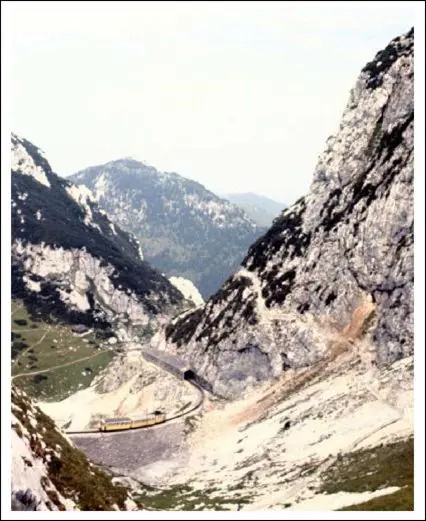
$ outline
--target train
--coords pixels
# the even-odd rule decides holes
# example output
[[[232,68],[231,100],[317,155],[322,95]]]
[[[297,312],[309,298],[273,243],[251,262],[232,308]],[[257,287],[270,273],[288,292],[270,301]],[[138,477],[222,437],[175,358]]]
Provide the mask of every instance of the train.
[[[100,421],[98,428],[101,432],[111,431],[126,430],[134,429],[151,426],[157,424],[163,423],[166,419],[166,415],[160,411],[155,411],[154,413],[150,414],[143,418],[136,419],[132,419],[127,417],[109,418],[104,419]]]

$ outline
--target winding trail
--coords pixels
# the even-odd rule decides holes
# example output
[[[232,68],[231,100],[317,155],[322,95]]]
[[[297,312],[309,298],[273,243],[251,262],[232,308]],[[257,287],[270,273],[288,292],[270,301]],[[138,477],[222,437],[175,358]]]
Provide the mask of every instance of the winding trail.
[[[42,336],[35,344],[33,344],[24,350],[20,352],[16,358],[13,363],[13,365],[14,367],[17,363],[22,357],[25,354],[31,349],[32,349],[41,343],[44,339],[49,331],[48,329]],[[14,378],[20,375],[15,375],[12,379]]]
[[[24,373],[20,373],[11,377],[13,381],[16,378],[21,377],[30,376],[53,371],[57,369],[72,365],[78,363],[82,361],[89,360],[94,358],[105,352],[106,351],[101,351],[89,356],[88,356],[75,360],[59,365],[45,369],[31,372]]]
[[[18,313],[16,312],[23,308],[23,304],[18,305],[15,309],[16,310],[13,310],[11,315],[12,317],[16,315],[14,314]]]
[[[11,332],[14,333],[31,332],[33,332],[37,330],[33,328],[29,328],[31,329],[12,329]]]

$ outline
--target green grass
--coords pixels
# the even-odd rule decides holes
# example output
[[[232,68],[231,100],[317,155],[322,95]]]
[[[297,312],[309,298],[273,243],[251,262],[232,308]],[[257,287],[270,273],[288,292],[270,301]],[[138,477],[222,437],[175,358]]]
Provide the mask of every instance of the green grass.
[[[194,511],[210,510],[215,511],[224,511],[229,510],[229,504],[245,504],[251,502],[247,496],[227,498],[221,495],[214,495],[219,491],[213,488],[204,490],[194,490],[188,485],[182,486],[176,486],[159,492],[152,488],[150,491],[139,496],[139,499],[143,505],[151,509],[158,510],[171,510]]]
[[[343,511],[414,511],[414,500],[413,502],[414,494],[413,485],[409,485],[391,494],[381,496],[362,503],[341,509]]]
[[[409,511],[414,509],[413,483],[414,479],[414,445],[413,438],[369,449],[360,450],[344,456],[331,467],[321,476],[323,481],[320,492],[333,494],[340,491],[357,492],[374,491],[393,486],[401,487],[399,491],[350,507],[346,507],[345,510],[405,510]]]
[[[30,316],[21,301],[12,301],[12,331],[15,337],[12,343],[12,376],[46,370],[66,364],[73,364],[40,374],[39,379],[34,375],[20,376],[13,381],[34,398],[50,401],[61,400],[80,389],[88,387],[96,375],[105,368],[115,355],[113,351],[100,347],[100,341],[94,331],[81,338],[72,332],[71,326],[34,321]],[[79,361],[80,359],[94,356],[90,359]],[[91,369],[84,374],[86,368]]]
[[[96,375],[107,366],[114,356],[112,352],[102,351],[95,358],[83,361],[39,375],[48,378],[38,383],[35,376],[22,376],[15,380],[16,384],[31,396],[37,399],[48,401],[59,401],[64,399],[76,392],[89,386]],[[90,368],[93,372],[85,375],[83,374],[86,368]]]

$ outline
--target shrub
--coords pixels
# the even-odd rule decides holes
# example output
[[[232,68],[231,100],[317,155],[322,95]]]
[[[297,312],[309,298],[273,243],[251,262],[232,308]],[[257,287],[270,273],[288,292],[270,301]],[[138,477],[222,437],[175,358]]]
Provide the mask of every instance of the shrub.
[[[33,382],[36,384],[38,384],[48,379],[48,377],[44,375],[35,375],[33,378]]]

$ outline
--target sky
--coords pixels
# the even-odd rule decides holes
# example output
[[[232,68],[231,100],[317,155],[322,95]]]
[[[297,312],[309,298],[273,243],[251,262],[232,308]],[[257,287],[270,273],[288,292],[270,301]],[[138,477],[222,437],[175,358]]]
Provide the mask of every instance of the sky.
[[[164,171],[172,171],[199,182],[217,193],[255,192],[289,204],[308,191],[318,157],[324,148],[326,139],[337,131],[343,110],[362,67],[393,38],[408,31],[422,14],[423,2],[164,2],[2,2],[3,27],[2,35],[7,61],[6,71],[11,91],[9,113],[11,130],[33,142],[45,152],[54,171],[64,177],[87,167],[124,157],[133,157]]]

